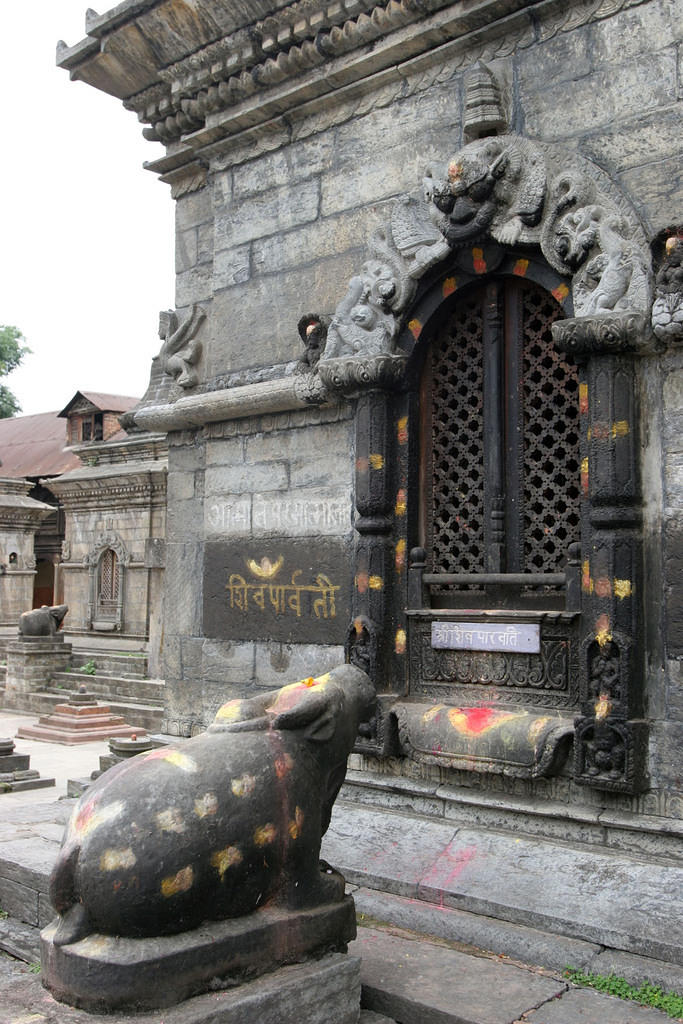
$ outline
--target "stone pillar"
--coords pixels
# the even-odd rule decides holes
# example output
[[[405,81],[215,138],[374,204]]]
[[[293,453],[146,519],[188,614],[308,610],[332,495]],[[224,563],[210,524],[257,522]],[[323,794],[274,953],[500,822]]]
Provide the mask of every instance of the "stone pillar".
[[[29,497],[28,493],[33,484],[25,479],[0,478],[0,625],[15,625],[22,611],[32,607],[35,571],[34,538],[42,519],[54,511],[52,506]]]
[[[597,788],[635,794],[647,788],[647,724],[644,720],[644,700],[642,502],[637,364],[640,356],[652,351],[655,341],[645,314],[611,314],[562,321],[552,327],[557,345],[581,364],[580,397],[582,461],[582,633],[580,671],[582,714],[575,720],[575,782]]]
[[[66,670],[71,663],[72,644],[64,642],[64,635],[59,633],[53,636],[41,637],[20,637],[9,642],[7,650],[7,670],[4,703],[5,707],[18,710],[31,710],[29,698],[29,694],[46,687],[49,683],[53,673]]]

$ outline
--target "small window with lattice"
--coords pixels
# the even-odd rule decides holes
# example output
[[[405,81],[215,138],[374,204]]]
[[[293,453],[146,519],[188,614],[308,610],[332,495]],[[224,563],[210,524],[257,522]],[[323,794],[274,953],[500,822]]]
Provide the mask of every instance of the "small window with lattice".
[[[478,606],[508,603],[522,596],[543,599],[561,587],[570,547],[579,541],[580,478],[578,372],[552,344],[551,325],[564,314],[553,296],[535,283],[509,278],[488,281],[463,296],[433,337],[422,374],[422,492],[421,541],[427,552],[427,574],[448,574],[448,585],[432,585],[432,604]]]
[[[98,569],[98,597],[97,601],[98,607],[98,617],[109,618],[115,617],[117,613],[119,593],[119,568],[118,561],[115,551],[111,549],[106,549],[100,559]]]

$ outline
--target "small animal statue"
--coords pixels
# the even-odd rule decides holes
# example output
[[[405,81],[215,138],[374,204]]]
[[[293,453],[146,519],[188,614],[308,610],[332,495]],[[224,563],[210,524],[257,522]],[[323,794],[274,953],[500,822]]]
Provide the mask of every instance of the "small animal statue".
[[[321,870],[319,859],[321,839],[329,824],[332,806],[345,777],[346,763],[361,722],[371,715],[376,693],[365,672],[346,664],[321,677],[303,680],[249,699],[228,701],[205,733],[127,760],[102,775],[75,806],[50,882],[50,898],[61,919],[54,940],[56,946],[72,943],[91,933],[135,937],[168,935],[195,928],[204,921],[231,918],[251,913],[267,904],[296,908],[332,903],[344,898],[344,881],[338,873]]]
[[[21,636],[42,637],[55,636],[61,626],[69,607],[65,604],[50,607],[45,606],[22,613],[19,618],[18,631]]]

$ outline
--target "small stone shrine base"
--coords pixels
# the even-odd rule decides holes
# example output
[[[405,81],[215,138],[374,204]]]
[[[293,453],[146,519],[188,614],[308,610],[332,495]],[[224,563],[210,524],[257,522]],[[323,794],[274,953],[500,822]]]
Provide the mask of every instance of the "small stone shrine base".
[[[92,1012],[141,1011],[173,1006],[199,993],[229,991],[221,996],[221,1024],[260,1024],[265,1018],[284,1024],[357,1024],[360,1001],[360,962],[342,955],[356,933],[354,900],[347,896],[341,903],[296,911],[266,907],[252,914],[226,921],[208,922],[194,930],[173,936],[132,939],[94,934],[69,945],[55,947],[56,920],[41,932],[42,981],[56,999]],[[284,966],[301,961],[307,962],[296,967]]]
[[[71,700],[68,704],[57,704],[51,714],[40,717],[37,724],[18,728],[17,736],[21,738],[65,744],[87,743],[96,740],[106,740],[113,736],[130,736],[143,733],[141,729],[127,725],[123,717],[113,714],[108,706],[95,704],[81,705]]]
[[[55,785],[55,778],[41,778],[38,771],[30,768],[30,755],[15,753],[15,744],[10,738],[0,738],[0,793],[5,793],[38,788],[50,787]]]

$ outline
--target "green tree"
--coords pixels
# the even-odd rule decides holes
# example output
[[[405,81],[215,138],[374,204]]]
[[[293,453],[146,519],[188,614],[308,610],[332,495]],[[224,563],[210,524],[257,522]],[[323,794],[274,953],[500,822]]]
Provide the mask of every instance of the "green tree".
[[[26,354],[30,353],[30,348],[22,344],[24,337],[18,328],[8,325],[0,325],[0,378],[4,377],[19,365]],[[0,384],[0,418],[11,417],[22,410],[16,398],[9,388],[4,385]]]

